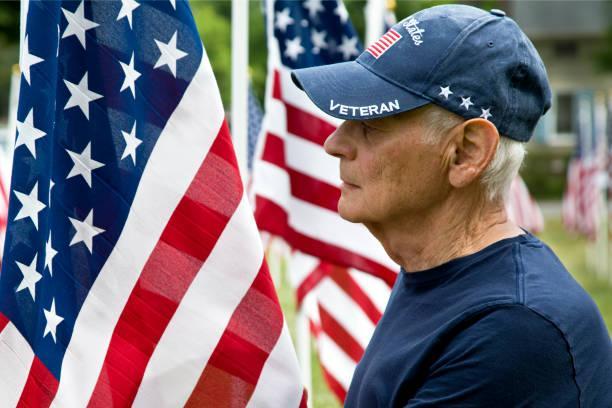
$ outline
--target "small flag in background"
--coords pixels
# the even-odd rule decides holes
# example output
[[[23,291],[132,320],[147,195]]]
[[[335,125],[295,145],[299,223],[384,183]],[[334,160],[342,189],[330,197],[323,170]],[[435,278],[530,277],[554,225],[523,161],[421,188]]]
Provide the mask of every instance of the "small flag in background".
[[[593,94],[585,92],[578,94],[578,104],[577,115],[578,119],[576,151],[569,162],[566,183],[566,190],[564,194],[562,210],[563,223],[568,230],[585,236],[595,241],[602,211],[604,211],[602,195],[606,182],[606,170],[607,148],[598,144],[606,141],[606,137],[602,137],[597,132],[606,132],[606,119],[601,120],[604,125],[599,128],[594,128],[593,113],[597,116],[603,112],[596,112],[593,108]],[[605,109],[602,114],[607,115]]]
[[[521,177],[517,174],[511,185],[510,190],[506,204],[506,209],[508,216],[515,224],[528,230],[533,233],[538,233],[542,231],[544,227],[544,221],[541,209],[535,200],[531,196],[525,183]]]
[[[0,398],[6,406],[236,406],[306,406],[295,355],[267,267],[257,229],[242,186],[215,79],[186,1],[130,2],[126,1],[30,2],[22,55],[22,74],[8,226],[0,284]]]
[[[261,128],[263,117],[263,110],[254,92],[252,85],[249,85],[248,94],[248,130],[247,163],[247,167],[250,172],[253,168],[253,160],[257,143]]]

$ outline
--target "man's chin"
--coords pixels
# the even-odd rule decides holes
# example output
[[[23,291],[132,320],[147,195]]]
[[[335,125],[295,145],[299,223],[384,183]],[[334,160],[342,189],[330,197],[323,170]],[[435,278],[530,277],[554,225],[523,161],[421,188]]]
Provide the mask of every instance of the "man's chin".
[[[342,197],[338,204],[338,212],[341,217],[345,220],[354,223],[360,223],[364,222],[364,218],[362,213],[360,212],[358,208],[347,203],[343,203]]]

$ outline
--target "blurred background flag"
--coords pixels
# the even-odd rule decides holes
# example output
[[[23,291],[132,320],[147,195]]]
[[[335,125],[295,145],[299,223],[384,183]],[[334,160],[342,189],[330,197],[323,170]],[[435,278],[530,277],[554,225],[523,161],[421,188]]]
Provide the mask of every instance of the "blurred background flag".
[[[606,162],[608,158],[606,127],[595,126],[593,117],[595,110],[593,105],[595,100],[592,92],[583,92],[578,95],[577,116],[577,133],[576,150],[570,161],[568,168],[566,190],[563,197],[562,214],[564,224],[568,230],[585,236],[591,240],[596,240],[600,220],[604,211],[604,202],[600,199],[606,186]],[[603,114],[607,114],[605,108]],[[608,121],[603,119],[604,124]]]
[[[544,220],[542,212],[537,202],[532,198],[526,184],[518,174],[512,182],[508,196],[506,200],[506,210],[509,218],[518,225],[528,230],[533,233],[538,233],[544,230]]]
[[[247,152],[247,166],[250,173],[253,168],[253,160],[257,143],[261,128],[263,117],[263,111],[251,84],[249,84],[248,95],[248,133],[247,141],[248,145]]]
[[[295,354],[267,268],[257,229],[242,186],[215,78],[193,21],[188,4],[182,1],[136,2],[31,2],[22,49],[22,73],[4,263],[0,277],[0,399],[5,406],[280,406],[306,406]]]
[[[261,230],[284,239],[293,249],[288,268],[298,299],[314,333],[321,364],[328,384],[342,402],[354,370],[385,306],[399,267],[390,260],[380,245],[362,225],[347,223],[337,213],[340,181],[337,159],[326,154],[322,144],[340,122],[322,113],[292,82],[289,73],[293,69],[352,60],[363,50],[342,1],[302,1],[271,1],[267,3],[268,73],[263,128],[254,165],[252,189],[256,206],[256,219]]]

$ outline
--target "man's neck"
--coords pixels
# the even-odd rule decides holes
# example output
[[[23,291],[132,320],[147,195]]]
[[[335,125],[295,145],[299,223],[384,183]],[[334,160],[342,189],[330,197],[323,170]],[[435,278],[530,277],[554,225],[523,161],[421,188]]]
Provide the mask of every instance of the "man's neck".
[[[444,203],[423,213],[409,215],[400,220],[393,220],[383,224],[366,225],[381,243],[390,257],[408,272],[419,272],[443,264],[453,259],[472,254],[500,240],[516,236],[524,232],[513,223],[509,221],[503,204],[479,203],[472,202],[468,205],[455,205],[451,199]]]

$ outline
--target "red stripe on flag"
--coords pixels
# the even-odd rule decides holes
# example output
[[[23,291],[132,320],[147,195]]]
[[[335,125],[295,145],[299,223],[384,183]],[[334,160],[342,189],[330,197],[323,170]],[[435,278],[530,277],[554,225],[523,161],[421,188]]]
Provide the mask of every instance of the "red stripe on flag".
[[[328,274],[335,283],[345,291],[352,300],[356,302],[372,322],[375,326],[383,315],[368,295],[352,277],[346,268],[341,268],[328,264],[322,266],[328,269]]]
[[[338,398],[343,404],[345,400],[347,392],[344,388],[325,368],[326,367],[321,366],[322,371],[327,383],[332,391]]]
[[[7,317],[4,314],[0,313],[0,332],[2,332],[4,328],[5,328],[9,321]]]
[[[371,45],[370,47],[368,47],[366,51],[370,52],[375,58],[378,58],[379,54]]]
[[[383,53],[384,51],[384,47],[383,47],[377,42],[371,45],[372,48],[376,49],[379,55]]]
[[[396,273],[381,264],[371,260],[356,253],[334,245],[307,236],[293,229],[288,223],[287,214],[284,209],[272,201],[262,196],[256,196],[256,220],[260,229],[282,237],[291,245],[295,248],[323,259],[340,266],[351,267],[371,274],[380,278],[391,287],[397,277]]]
[[[312,290],[320,283],[323,278],[327,276],[327,270],[319,265],[300,283],[296,290],[297,304],[299,308],[307,294]]]
[[[385,36],[384,36],[379,39],[378,43],[382,45],[385,50],[392,45],[392,41]]]
[[[394,39],[395,40],[397,40],[402,37],[395,31],[396,30],[391,29],[387,32],[387,36],[388,35]]]
[[[335,131],[336,127],[323,120],[316,116],[304,111],[285,102],[287,117],[287,131],[292,134],[300,137],[322,146],[328,137]]]
[[[49,407],[54,398],[58,388],[59,382],[40,360],[36,355],[34,357],[28,376],[17,406],[20,407]]]
[[[228,325],[211,356],[186,405],[193,407],[211,406],[228,407],[241,407],[246,406],[255,388],[263,367],[282,331],[283,318],[274,287],[269,274],[267,266],[264,260],[255,280],[234,312]]]
[[[158,243],[151,254],[127,302],[113,334],[99,378],[89,403],[90,406],[128,406],[133,402],[148,363],[158,342],[190,284],[213,248],[242,197],[242,187],[227,126],[224,121],[209,152],[184,196],[173,213]]]
[[[302,393],[302,397],[299,404],[299,408],[307,408],[308,396],[308,391],[304,388]]]
[[[282,168],[286,168],[285,151],[285,147],[284,140],[276,135],[272,133],[268,132],[266,135],[266,139],[263,150],[261,158],[263,160],[274,164]]]
[[[338,203],[341,193],[339,189],[324,182],[323,182],[292,169],[287,169],[291,182],[291,191],[293,196],[300,199],[327,209],[336,213],[338,207]]]
[[[392,45],[396,42],[396,40],[390,33],[386,33],[384,36],[385,39],[390,42],[391,46]]]
[[[281,73],[277,70],[274,71],[274,76],[272,93],[272,97],[279,100],[282,100],[282,95],[280,74]]]
[[[321,322],[321,330],[331,339],[351,358],[357,363],[361,358],[363,356],[364,350],[361,346],[347,330],[319,303],[318,305]],[[350,319],[350,315],[346,317]]]

